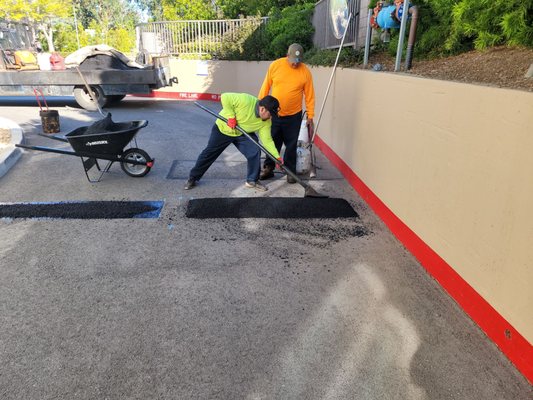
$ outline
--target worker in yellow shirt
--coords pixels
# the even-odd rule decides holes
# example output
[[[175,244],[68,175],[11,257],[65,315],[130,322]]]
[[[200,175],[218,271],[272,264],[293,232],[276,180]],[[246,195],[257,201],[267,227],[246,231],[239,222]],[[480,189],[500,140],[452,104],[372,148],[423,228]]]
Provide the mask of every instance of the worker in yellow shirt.
[[[277,99],[271,96],[265,96],[260,100],[248,93],[222,93],[221,98],[222,109],[219,115],[227,119],[227,123],[218,118],[212,128],[210,137],[206,146],[199,156],[194,166],[189,173],[189,178],[184,187],[185,190],[189,190],[196,186],[198,182],[209,168],[228,146],[232,144],[247,158],[247,172],[245,187],[266,192],[268,188],[259,182],[259,176],[261,160],[261,155],[258,145],[235,128],[239,125],[253,140],[261,142],[264,147],[274,158],[282,161],[270,135],[271,123],[271,117],[275,116],[279,109],[279,103]]]
[[[311,72],[303,62],[303,49],[300,44],[294,43],[289,46],[286,57],[275,60],[270,65],[259,93],[258,98],[262,98],[269,94],[277,98],[280,104],[280,109],[277,117],[273,115],[271,132],[276,148],[280,153],[283,143],[285,147],[285,152],[283,157],[284,165],[292,171],[296,171],[296,156],[297,144],[302,118],[302,104],[305,96],[305,107],[307,114],[307,125],[312,136],[314,127],[313,123],[315,99],[313,83]],[[264,161],[264,167],[260,175],[261,180],[272,178],[274,175],[275,163],[268,158]],[[296,182],[291,176],[287,175],[287,182],[292,183]]]

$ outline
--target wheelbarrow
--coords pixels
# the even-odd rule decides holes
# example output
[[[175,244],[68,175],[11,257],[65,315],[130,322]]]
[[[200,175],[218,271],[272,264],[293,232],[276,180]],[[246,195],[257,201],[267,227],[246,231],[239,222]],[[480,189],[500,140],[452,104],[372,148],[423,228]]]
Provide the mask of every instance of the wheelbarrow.
[[[134,177],[142,177],[148,174],[153,166],[154,160],[143,150],[137,147],[135,136],[139,130],[147,126],[148,121],[144,120],[115,123],[111,119],[110,113],[105,118],[89,126],[79,127],[68,133],[63,137],[55,135],[39,135],[55,140],[69,143],[73,151],[41,146],[30,146],[17,143],[15,147],[80,157],[82,162],[87,179],[91,182],[99,182],[103,176],[110,168],[114,162],[119,162],[123,171],[128,175]],[[88,173],[95,166],[100,173],[97,179],[91,179]],[[104,160],[109,161],[102,168],[97,160]],[[135,146],[125,149],[132,141]]]

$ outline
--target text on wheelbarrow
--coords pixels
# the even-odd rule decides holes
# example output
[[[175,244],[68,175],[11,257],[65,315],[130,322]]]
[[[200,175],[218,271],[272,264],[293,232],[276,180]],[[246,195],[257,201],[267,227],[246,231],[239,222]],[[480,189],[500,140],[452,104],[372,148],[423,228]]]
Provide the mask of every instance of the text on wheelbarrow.
[[[86,146],[90,146],[101,145],[108,144],[108,141],[106,140],[101,140],[99,141],[88,142],[87,141]]]

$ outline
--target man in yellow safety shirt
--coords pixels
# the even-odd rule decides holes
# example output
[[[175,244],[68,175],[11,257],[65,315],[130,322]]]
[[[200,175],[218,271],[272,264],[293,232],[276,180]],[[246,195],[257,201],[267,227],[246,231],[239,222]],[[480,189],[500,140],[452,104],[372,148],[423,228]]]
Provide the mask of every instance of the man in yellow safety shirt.
[[[307,124],[310,136],[312,136],[314,127],[313,123],[315,98],[312,76],[310,71],[303,61],[303,47],[295,42],[288,49],[287,56],[276,60],[270,64],[258,97],[262,98],[270,93],[279,100],[280,106],[279,116],[273,116],[271,133],[277,150],[281,151],[282,145],[285,144],[285,152],[283,157],[284,165],[292,171],[296,172],[296,154],[297,144],[302,118],[302,105],[304,96],[307,115]],[[274,176],[275,163],[267,157],[260,175],[261,180],[268,179]],[[287,182],[292,183],[296,182],[291,176],[287,175]]]
[[[230,144],[234,144],[237,148],[247,159],[247,174],[245,187],[265,192],[268,188],[259,182],[261,156],[259,147],[235,128],[238,125],[256,141],[258,140],[257,133],[264,148],[273,156],[282,161],[271,137],[271,117],[278,114],[279,106],[278,100],[272,96],[266,96],[260,100],[248,93],[222,93],[221,98],[222,109],[219,114],[227,119],[227,123],[218,118],[213,126],[210,137],[206,147],[199,156],[194,167],[190,171],[189,178],[184,187],[185,191],[193,188],[212,164]]]

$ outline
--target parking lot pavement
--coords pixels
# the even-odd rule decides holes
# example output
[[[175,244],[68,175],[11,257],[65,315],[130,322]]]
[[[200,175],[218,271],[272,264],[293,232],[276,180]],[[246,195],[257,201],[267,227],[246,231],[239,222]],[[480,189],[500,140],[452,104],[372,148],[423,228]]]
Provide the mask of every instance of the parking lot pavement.
[[[259,194],[244,187],[245,161],[236,149],[229,149],[194,190],[182,190],[189,169],[206,143],[214,119],[190,102],[129,98],[110,110],[115,121],[148,120],[148,126],[139,131],[137,145],[156,159],[153,170],[143,178],[130,178],[115,164],[99,183],[88,183],[79,157],[25,150],[17,164],[0,179],[0,202],[47,202],[100,200],[165,202],[158,219],[1,219],[0,228],[0,399],[190,399],[486,399],[531,399],[531,386],[383,225],[352,188],[318,151],[319,177],[311,183],[319,191],[348,201],[358,214],[358,218],[332,219],[194,219],[184,216],[189,199],[263,196],[268,197],[303,197],[303,188],[287,184],[280,174],[269,184],[270,191]],[[41,125],[34,104],[0,101],[1,110],[23,128],[27,144],[68,148],[68,144],[37,136]],[[71,100],[52,100],[50,106],[59,110],[62,134],[100,119],[101,115],[76,108]]]

